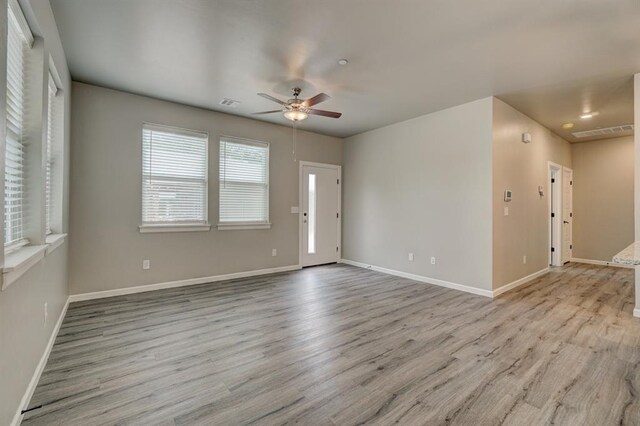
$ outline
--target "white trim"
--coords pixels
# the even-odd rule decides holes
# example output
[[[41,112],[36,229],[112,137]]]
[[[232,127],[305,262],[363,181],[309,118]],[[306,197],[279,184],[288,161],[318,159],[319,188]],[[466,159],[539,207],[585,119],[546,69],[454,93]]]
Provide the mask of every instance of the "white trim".
[[[375,271],[387,274],[401,277],[413,280],[461,291],[491,298],[493,297],[493,291],[484,289],[481,289],[469,286],[446,281],[404,272],[380,267],[346,259],[340,259],[339,263],[342,263]]]
[[[569,233],[569,254],[567,262],[569,262],[573,256],[572,244],[573,240],[573,188],[572,183],[574,179],[573,176],[573,169],[563,166],[562,170],[563,178],[562,182],[563,186],[561,189],[562,193],[562,210],[561,237],[564,245],[564,221],[568,221]],[[563,177],[568,170],[570,172],[569,189],[569,198],[565,200],[564,193],[564,186],[566,182]],[[569,218],[564,218],[565,204],[568,204],[569,210]],[[565,263],[563,257],[564,249],[560,256],[561,261],[563,264]]]
[[[342,201],[342,166],[329,164],[305,161],[299,161],[299,179],[298,183],[299,187],[299,198],[298,202],[299,210],[298,240],[299,250],[299,264],[302,265],[303,251],[303,213],[303,177],[303,167],[307,166],[332,169],[337,170],[338,178],[339,182],[338,187],[338,195],[337,206],[339,218],[337,225],[337,262],[341,262],[342,246],[341,236],[342,232],[342,219],[343,217],[341,199]]]
[[[519,279],[493,290],[493,297],[496,297],[508,291],[520,286],[533,280],[549,272],[551,268],[547,267],[541,270]]]
[[[222,231],[227,230],[242,230],[271,229],[271,223],[257,223],[245,222],[247,223],[239,222],[230,222],[228,223],[220,223],[217,225],[217,229]]]
[[[589,259],[575,258],[572,257],[569,262],[598,265],[616,267],[632,269],[634,268],[634,265],[617,263],[613,262],[598,260]]]
[[[547,221],[548,219],[548,242],[549,264],[552,266],[561,266],[562,240],[562,229],[561,225],[562,217],[562,180],[563,176],[562,169],[563,165],[548,161],[548,212]],[[554,178],[555,171],[555,184],[556,192],[552,191],[552,186],[551,179]],[[555,213],[555,227],[554,222],[551,217],[552,212]],[[556,242],[553,241],[553,235],[556,235]],[[553,253],[551,249],[555,244]],[[555,212],[553,209],[555,203]]]
[[[633,312],[633,316],[635,317],[639,317],[640,319],[640,308],[636,307]]]
[[[138,227],[140,233],[157,233],[180,232],[193,232],[210,231],[211,225],[209,224],[143,224]]]
[[[15,414],[11,423],[11,426],[18,426],[22,420],[23,416],[21,413],[22,410],[28,408],[31,399],[46,365],[49,356],[54,344],[56,338],[58,334],[70,302],[70,298],[67,298],[67,300],[52,331],[52,333],[46,346],[43,354],[37,366]]]
[[[4,290],[12,284],[32,267],[45,257],[46,253],[47,245],[35,245],[25,246],[5,256],[5,261],[4,266],[2,269],[2,290]]]
[[[45,241],[47,245],[46,254],[47,256],[63,244],[66,238],[67,234],[66,233],[62,234],[53,234],[47,235]]]
[[[265,269],[219,275],[166,282],[132,287],[128,287],[110,290],[70,295],[68,300],[71,302],[83,301],[102,298],[132,294],[157,290],[216,282],[221,281],[248,277],[278,273],[292,271],[301,269],[300,265],[285,266]]]

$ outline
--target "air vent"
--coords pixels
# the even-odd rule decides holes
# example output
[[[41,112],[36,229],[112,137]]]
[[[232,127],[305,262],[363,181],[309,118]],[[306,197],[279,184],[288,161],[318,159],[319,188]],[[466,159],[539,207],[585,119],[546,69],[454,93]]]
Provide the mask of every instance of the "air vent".
[[[241,104],[239,103],[241,102],[226,98],[224,98],[218,103],[221,105],[232,108],[236,108]]]
[[[585,131],[577,132],[573,132],[572,135],[577,138],[582,138],[598,136],[606,136],[624,132],[629,132],[634,130],[634,125],[630,124],[626,125],[616,126],[606,128],[602,128]]]

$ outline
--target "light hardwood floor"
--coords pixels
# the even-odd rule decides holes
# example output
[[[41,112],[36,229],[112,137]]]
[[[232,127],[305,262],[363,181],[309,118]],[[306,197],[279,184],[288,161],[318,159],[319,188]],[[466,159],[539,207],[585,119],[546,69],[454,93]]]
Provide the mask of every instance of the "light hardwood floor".
[[[324,266],[292,272],[71,304],[30,407],[43,406],[26,413],[24,425],[193,424],[405,424],[524,425],[547,424],[640,425],[640,320],[633,318],[633,270],[570,264],[494,300],[345,265]]]

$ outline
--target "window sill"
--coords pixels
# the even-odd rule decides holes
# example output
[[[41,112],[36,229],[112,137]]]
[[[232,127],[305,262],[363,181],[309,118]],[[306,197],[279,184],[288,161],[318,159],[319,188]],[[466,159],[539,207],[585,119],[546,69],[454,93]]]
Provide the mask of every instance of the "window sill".
[[[46,251],[46,255],[48,255],[63,244],[66,238],[67,234],[51,234],[47,235],[45,240],[47,247]]]
[[[209,224],[147,224],[139,226],[139,233],[157,233],[180,232],[197,232],[210,231],[211,225]]]
[[[37,264],[40,260],[44,258],[46,254],[48,245],[44,244],[45,245],[37,245],[25,246],[6,255],[3,269],[2,270],[2,290],[4,290],[13,283],[33,266]]]
[[[216,226],[218,230],[256,230],[271,229],[271,223],[247,223],[237,222],[235,223],[220,223]]]

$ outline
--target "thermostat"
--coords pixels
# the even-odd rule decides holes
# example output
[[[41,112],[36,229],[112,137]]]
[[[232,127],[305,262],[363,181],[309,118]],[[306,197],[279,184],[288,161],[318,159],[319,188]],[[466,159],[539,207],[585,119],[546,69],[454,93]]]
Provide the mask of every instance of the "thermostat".
[[[511,201],[512,199],[512,191],[510,190],[505,190],[504,193],[504,201],[507,202]]]
[[[525,143],[530,143],[532,139],[531,136],[532,135],[528,132],[526,132],[522,134],[522,142]]]

